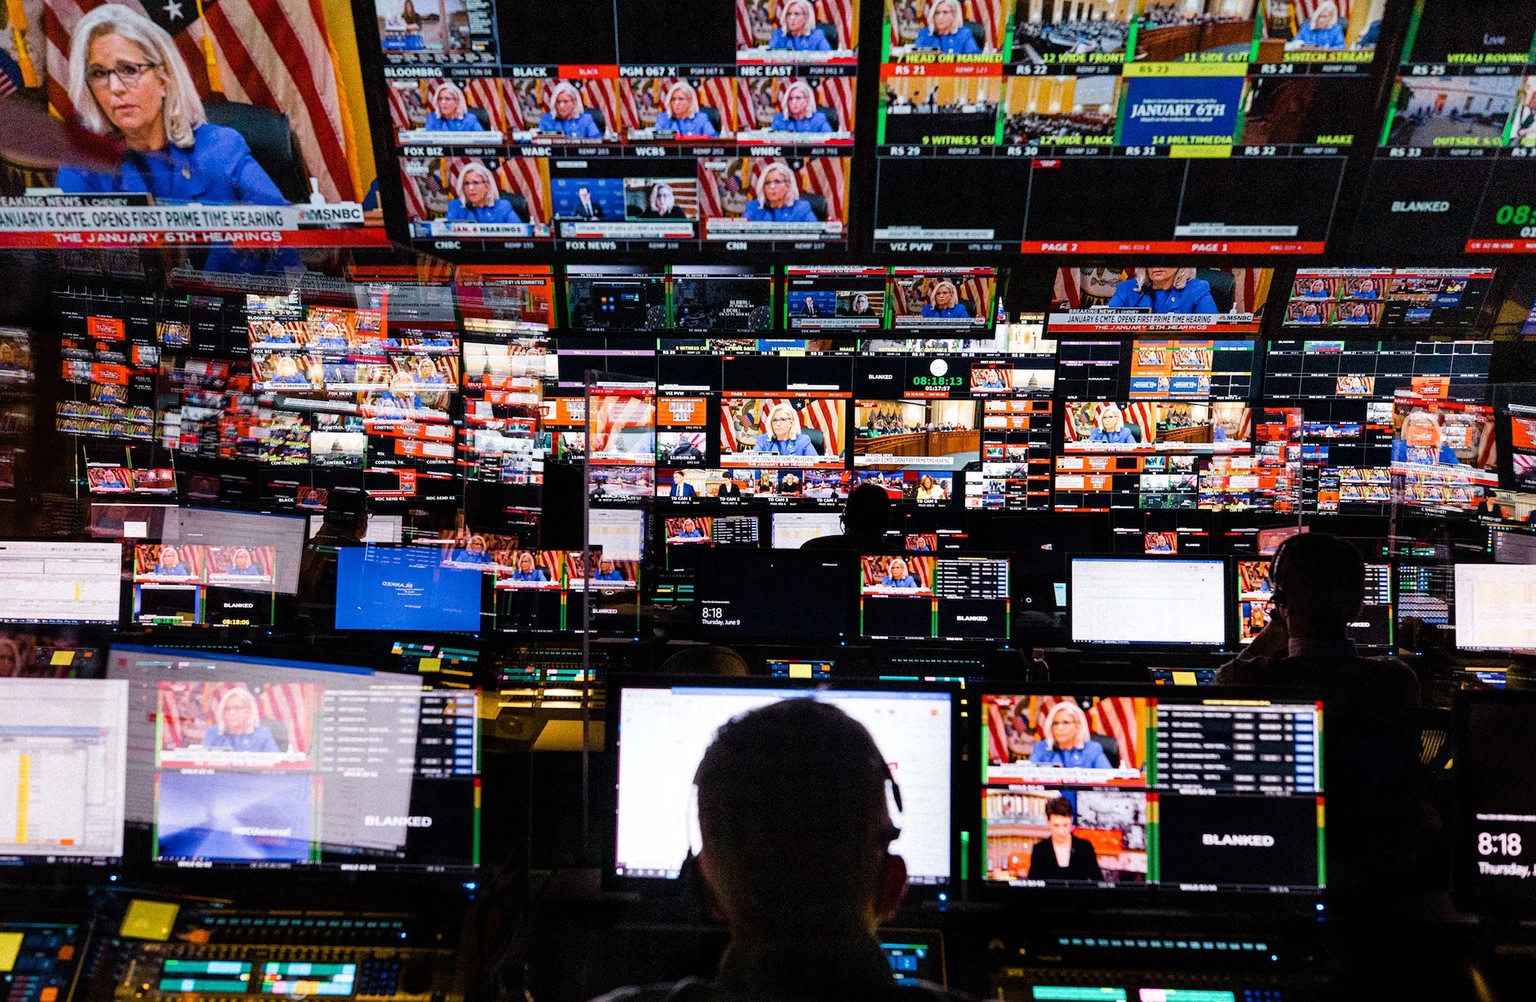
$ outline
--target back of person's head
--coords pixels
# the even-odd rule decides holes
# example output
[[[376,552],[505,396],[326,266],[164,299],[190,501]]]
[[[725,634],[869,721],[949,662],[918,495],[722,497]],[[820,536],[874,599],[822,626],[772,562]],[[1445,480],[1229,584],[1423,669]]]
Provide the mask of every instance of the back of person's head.
[[[1342,632],[1358,614],[1364,597],[1364,565],[1361,555],[1352,544],[1329,533],[1307,532],[1290,537],[1277,549],[1271,572],[1275,605],[1283,608],[1289,628],[1294,632],[1297,618],[1319,631]]]
[[[891,500],[886,490],[874,484],[864,483],[858,485],[850,492],[843,515],[843,523],[846,534],[864,537],[879,537],[884,535],[889,527],[891,519]]]
[[[369,497],[366,491],[350,488],[337,488],[331,490],[328,496],[324,520],[325,525],[353,533],[360,538],[366,529],[369,511]]]
[[[701,861],[717,905],[734,930],[766,932],[814,929],[873,929],[875,922],[895,909],[905,884],[905,866],[885,852],[894,834],[886,804],[885,785],[891,773],[867,729],[837,708],[809,697],[784,700],[745,714],[721,727],[696,771],[699,826],[704,840]]]
[[[748,663],[738,652],[729,647],[716,645],[698,645],[684,648],[666,659],[658,669],[664,674],[684,674],[732,677],[745,677],[749,675]]]

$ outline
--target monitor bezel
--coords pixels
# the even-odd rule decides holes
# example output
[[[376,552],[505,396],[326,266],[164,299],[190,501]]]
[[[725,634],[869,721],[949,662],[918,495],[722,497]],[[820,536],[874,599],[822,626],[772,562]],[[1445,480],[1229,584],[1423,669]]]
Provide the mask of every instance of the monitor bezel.
[[[1234,612],[1236,607],[1235,570],[1231,556],[1223,554],[1144,556],[1130,556],[1123,554],[1068,554],[1066,571],[1067,599],[1067,632],[1071,645],[1085,645],[1089,650],[1114,648],[1137,651],[1235,652],[1236,624]],[[1142,641],[1130,642],[1079,639],[1076,627],[1077,602],[1074,570],[1078,561],[1136,562],[1157,565],[1194,562],[1218,565],[1222,583],[1221,615],[1222,621],[1222,640],[1215,642]]]
[[[963,849],[969,836],[959,827],[970,786],[966,770],[969,735],[963,730],[963,686],[956,683],[839,677],[802,679],[763,676],[739,677],[629,674],[611,677],[608,683],[607,732],[612,737],[613,784],[600,784],[593,803],[593,817],[603,819],[594,835],[600,839],[603,883],[614,890],[658,898],[674,898],[689,893],[686,879],[621,876],[616,872],[619,780],[618,769],[623,746],[621,724],[624,693],[628,689],[712,688],[725,689],[768,689],[810,695],[822,691],[851,691],[936,693],[949,695],[952,754],[950,760],[950,873],[948,882],[908,885],[907,900],[912,902],[945,901],[959,893],[966,875]]]

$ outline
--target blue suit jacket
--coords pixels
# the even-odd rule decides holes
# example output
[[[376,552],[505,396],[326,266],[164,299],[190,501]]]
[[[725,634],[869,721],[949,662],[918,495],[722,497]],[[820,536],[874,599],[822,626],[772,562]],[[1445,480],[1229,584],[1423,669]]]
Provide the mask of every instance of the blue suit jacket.
[[[288,202],[254,158],[244,138],[233,129],[206,123],[193,131],[194,145],[186,150],[173,145],[158,153],[128,153],[116,173],[91,171],[68,166],[58,170],[57,186],[69,193],[148,193],[158,202],[177,203],[284,205]]]

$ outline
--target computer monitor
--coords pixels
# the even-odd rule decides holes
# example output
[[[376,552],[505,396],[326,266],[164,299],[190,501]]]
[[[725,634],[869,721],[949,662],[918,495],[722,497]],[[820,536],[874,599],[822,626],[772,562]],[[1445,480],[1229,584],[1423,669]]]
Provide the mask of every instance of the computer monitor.
[[[0,864],[114,864],[122,858],[125,811],[125,756],[128,721],[128,686],[125,682],[104,680],[0,678]]]
[[[927,685],[884,686],[872,683],[812,689],[790,680],[753,681],[738,685],[716,680],[677,681],[629,680],[617,686],[618,751],[617,820],[613,876],[631,878],[676,878],[691,845],[698,845],[692,783],[697,766],[720,725],[747,711],[787,698],[813,698],[834,705],[868,728],[900,788],[904,811],[891,814],[901,833],[890,850],[904,858],[912,885],[948,885],[955,871],[951,797],[955,788],[954,717],[957,696],[946,687]]]
[[[773,512],[771,523],[771,546],[776,549],[798,549],[808,540],[822,536],[835,535],[842,533],[841,515],[835,512]]]
[[[695,595],[700,612],[700,638],[713,642],[773,638],[788,639],[787,630],[792,630],[794,640],[840,640],[848,630],[848,603],[851,587],[851,555],[827,550],[754,550],[734,548],[711,548],[697,551],[698,564]]]
[[[1221,646],[1227,641],[1228,580],[1223,559],[1071,557],[1069,569],[1069,613],[1072,642],[1142,645]]]
[[[379,630],[449,632],[476,632],[481,626],[482,592],[485,574],[481,569],[451,566],[447,554],[432,548],[369,545],[337,548],[336,630]]]
[[[477,700],[474,691],[425,689],[419,678],[340,665],[121,645],[109,653],[108,675],[127,689],[128,720],[127,815],[130,822],[150,828],[152,862],[174,867],[294,868],[357,871],[472,872],[478,863],[479,772]]]
[[[1455,638],[1457,647],[1463,650],[1536,650],[1536,564],[1458,564],[1454,566]]]
[[[305,538],[305,521],[304,516],[250,513],[217,509],[176,508],[165,511],[160,539],[164,543],[248,550],[269,547],[274,549],[273,576],[252,587],[256,590],[276,591],[283,594],[297,594]]]
[[[1011,636],[1010,558],[1003,556],[969,555],[935,555],[927,552],[895,555],[861,555],[859,559],[859,636],[873,639],[1006,642]]]
[[[1536,859],[1536,693],[1516,690],[1467,690],[1457,696],[1453,742],[1458,754],[1452,774],[1457,792],[1453,825],[1453,890],[1462,909],[1474,911],[1502,911],[1525,915],[1536,913],[1536,885],[1528,878]]]
[[[980,823],[984,848],[983,879],[988,888],[1099,894],[1131,891],[1317,895],[1327,883],[1321,841],[1324,797],[1322,704],[1309,697],[1280,698],[1200,686],[1029,686],[995,683],[984,686],[980,695],[981,746],[984,758]]]
[[[370,513],[367,527],[361,541],[369,543],[397,544],[403,541],[404,518],[400,515],[383,515],[376,513]],[[323,515],[310,515],[307,534],[312,538],[317,534],[324,523]]]
[[[35,541],[0,541],[0,622],[44,624],[116,624],[121,614],[122,544],[114,543]]]

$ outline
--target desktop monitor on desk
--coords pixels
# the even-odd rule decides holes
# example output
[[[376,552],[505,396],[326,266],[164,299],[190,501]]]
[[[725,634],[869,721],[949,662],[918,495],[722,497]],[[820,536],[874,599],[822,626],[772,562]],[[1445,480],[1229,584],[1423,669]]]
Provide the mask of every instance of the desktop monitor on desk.
[[[1118,892],[1318,895],[1327,882],[1322,840],[1324,817],[1323,704],[1304,696],[1279,697],[1199,686],[1052,685],[1032,686],[989,683],[980,691],[982,769],[982,878],[987,890],[1002,894],[1012,889],[1114,897]]]
[[[1075,643],[1147,646],[1221,647],[1228,641],[1228,576],[1223,559],[1072,557],[1069,566],[1071,640]]]
[[[744,713],[786,698],[811,698],[834,705],[868,728],[900,787],[901,812],[892,807],[892,818],[902,831],[890,851],[904,858],[912,885],[947,888],[956,873],[952,796],[956,788],[954,715],[958,696],[945,686],[919,684],[883,685],[877,683],[833,684],[787,680],[742,680],[742,685],[716,679],[672,680],[630,679],[610,689],[617,696],[618,746],[617,825],[611,875],[619,878],[676,879],[691,846],[698,846],[692,782],[699,762],[721,725]]]

